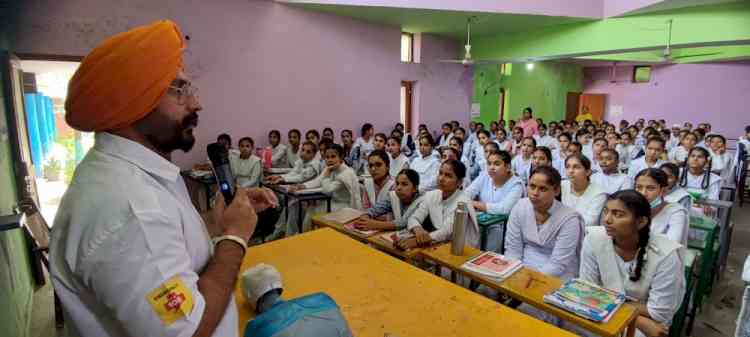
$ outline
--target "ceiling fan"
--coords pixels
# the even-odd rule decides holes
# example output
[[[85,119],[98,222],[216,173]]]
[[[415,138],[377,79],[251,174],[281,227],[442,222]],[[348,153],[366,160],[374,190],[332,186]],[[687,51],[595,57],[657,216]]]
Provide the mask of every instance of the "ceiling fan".
[[[691,54],[681,55],[673,55],[671,47],[671,39],[673,19],[670,19],[666,21],[667,27],[667,37],[666,46],[662,53],[661,60],[662,63],[672,64],[676,61],[682,59],[694,57],[705,56],[709,56],[721,54],[722,52],[719,51],[715,52],[708,52]]]
[[[467,19],[467,37],[465,47],[465,53],[463,59],[443,59],[438,62],[445,63],[461,64],[467,66],[483,64],[496,64],[509,63],[513,61],[507,60],[476,60],[472,58],[471,53],[471,25],[472,21],[476,21],[477,17],[476,16],[472,16]]]

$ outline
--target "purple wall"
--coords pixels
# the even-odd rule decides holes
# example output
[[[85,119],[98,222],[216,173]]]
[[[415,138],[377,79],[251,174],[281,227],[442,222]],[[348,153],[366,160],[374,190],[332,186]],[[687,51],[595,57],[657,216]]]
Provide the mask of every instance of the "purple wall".
[[[30,0],[22,4],[19,28],[11,37],[11,46],[16,52],[70,55],[84,55],[103,38],[128,28],[162,18],[171,18],[181,25],[183,33],[191,37],[185,59],[187,69],[200,89],[200,97],[204,108],[196,135],[198,140],[193,151],[187,154],[176,153],[174,159],[179,166],[186,167],[205,158],[204,146],[222,132],[229,132],[236,141],[242,136],[252,136],[258,146],[267,144],[267,130],[278,129],[285,135],[289,128],[309,129],[332,126],[337,134],[344,128],[358,130],[363,122],[372,122],[378,131],[388,132],[399,119],[400,80],[418,80],[419,121],[437,130],[441,122],[452,119],[469,120],[471,77],[462,66],[436,63],[435,59],[456,57],[459,44],[425,35],[422,42],[422,64],[401,64],[400,59],[400,30],[396,27],[387,27],[322,13],[310,12],[269,1],[225,0],[220,4],[204,1],[158,1],[142,0],[110,2],[106,7],[96,0],[76,0],[61,2]]]
[[[712,124],[714,130],[731,138],[736,138],[744,133],[743,128],[750,123],[750,63],[726,63],[722,64],[694,64],[658,65],[653,67],[651,81],[647,83],[631,83],[632,67],[617,67],[617,83],[610,83],[610,67],[600,67],[584,68],[584,93],[593,93],[608,94],[606,119],[613,120],[627,119],[632,121],[638,118],[653,119],[665,119],[670,124],[689,121],[694,123],[707,122]],[[623,106],[623,116],[613,116],[608,109],[613,105]]]

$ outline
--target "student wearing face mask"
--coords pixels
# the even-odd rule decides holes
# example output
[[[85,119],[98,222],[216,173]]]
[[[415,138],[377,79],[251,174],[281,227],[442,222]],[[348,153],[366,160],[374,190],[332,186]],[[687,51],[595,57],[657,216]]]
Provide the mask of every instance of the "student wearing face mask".
[[[644,196],[650,204],[652,221],[651,228],[651,233],[664,235],[673,241],[682,245],[682,251],[687,250],[688,238],[689,220],[688,211],[678,203],[671,203],[664,200],[664,196],[668,185],[668,179],[666,173],[660,169],[650,168],[642,171],[636,176],[635,185],[635,190]]]

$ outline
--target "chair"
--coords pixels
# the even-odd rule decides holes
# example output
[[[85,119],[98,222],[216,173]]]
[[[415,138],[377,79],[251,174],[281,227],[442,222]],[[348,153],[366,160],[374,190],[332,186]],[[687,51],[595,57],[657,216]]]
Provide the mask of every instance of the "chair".
[[[508,219],[508,214],[492,214],[481,212],[477,214],[477,220],[480,231],[480,250],[485,251],[487,250],[498,251],[502,254],[504,253],[506,226]],[[499,247],[487,247],[491,230],[500,230],[501,234],[499,241]]]
[[[704,233],[703,237],[697,239],[689,240],[688,244],[688,248],[699,254],[700,260],[698,274],[698,282],[694,289],[693,300],[689,315],[691,318],[688,324],[687,330],[687,334],[690,335],[697,310],[702,306],[704,297],[710,294],[714,278],[713,275],[718,257],[718,233],[719,225],[715,220],[707,217],[690,217],[690,229],[696,231]]]
[[[669,333],[669,337],[682,337],[685,324],[685,319],[689,317],[692,323],[694,316],[690,316],[688,312],[690,308],[695,275],[694,272],[695,261],[698,257],[700,253],[692,250],[686,250],[685,255],[683,258],[686,290],[683,300],[677,312],[675,313]]]

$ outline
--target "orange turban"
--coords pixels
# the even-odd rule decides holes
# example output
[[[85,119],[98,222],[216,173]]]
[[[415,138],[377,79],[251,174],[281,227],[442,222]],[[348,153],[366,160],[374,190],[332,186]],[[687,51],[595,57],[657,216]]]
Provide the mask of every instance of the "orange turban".
[[[69,83],[68,94],[66,101],[66,121],[73,128],[84,132],[114,130],[125,127],[143,118],[155,108],[171,83],[182,68],[182,53],[184,42],[178,26],[173,21],[163,20],[116,35],[106,40],[99,45],[85,58]]]

